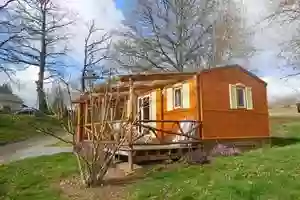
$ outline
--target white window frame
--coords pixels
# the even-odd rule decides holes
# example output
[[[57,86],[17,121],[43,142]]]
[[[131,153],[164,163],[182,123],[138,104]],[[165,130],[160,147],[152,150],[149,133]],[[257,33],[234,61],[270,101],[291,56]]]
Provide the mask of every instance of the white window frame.
[[[141,98],[142,102],[144,98],[149,98],[149,119],[151,115],[151,111],[152,112],[150,107],[151,105],[151,99],[150,94],[146,94],[148,95],[145,95],[138,97],[138,113],[140,110],[140,106],[141,106],[139,102],[141,101],[139,101]],[[143,109],[141,109],[141,117],[143,117],[143,113],[144,115],[143,110]],[[143,118],[142,120],[144,120]]]
[[[143,104],[143,99],[145,98],[149,98],[149,118],[150,118],[151,118],[152,114],[152,110],[150,106],[151,106],[151,98],[150,94],[146,94],[148,95],[139,96],[138,99],[138,105],[137,103],[138,110],[137,108],[138,113],[137,113],[138,115],[141,114],[140,118],[142,121],[145,120],[144,117],[144,111],[142,106],[141,108],[140,101],[141,100]],[[143,130],[147,129],[145,128],[140,126],[139,128],[138,126],[138,132],[141,133],[143,132]],[[145,124],[147,123],[142,123]],[[148,119],[150,120],[151,120],[151,119]],[[142,113],[139,113],[140,112]]]
[[[182,94],[183,94],[182,90],[182,86],[177,87],[179,86],[173,88],[173,107],[174,109],[178,109],[183,107],[183,98]],[[180,90],[180,105],[178,106],[176,106],[176,97],[175,93],[176,95],[176,90]]]
[[[253,110],[253,102],[252,87],[247,87],[246,85],[239,83],[235,84],[229,84],[229,91],[230,105],[230,109],[240,109]],[[243,105],[239,105],[239,94],[238,90],[242,90],[243,92]]]

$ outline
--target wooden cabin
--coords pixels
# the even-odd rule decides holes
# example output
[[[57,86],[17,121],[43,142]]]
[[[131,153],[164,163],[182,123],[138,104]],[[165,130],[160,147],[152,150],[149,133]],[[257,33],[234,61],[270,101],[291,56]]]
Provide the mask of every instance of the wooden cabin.
[[[193,134],[193,138],[198,138],[199,142],[208,146],[213,143],[218,142],[228,142],[238,143],[243,142],[247,143],[251,141],[255,143],[264,141],[270,137],[269,128],[267,98],[267,84],[258,77],[238,65],[231,65],[197,72],[175,73],[134,74],[119,76],[118,91],[126,96],[124,99],[124,104],[128,117],[131,112],[141,123],[154,128],[156,131],[150,134],[153,139],[153,143],[157,143],[161,145],[178,142],[175,135],[169,133],[182,132],[180,122],[192,122],[196,128]],[[79,141],[84,139],[84,120],[78,120],[77,137]],[[83,98],[79,102],[79,115],[85,115],[88,101]],[[105,90],[103,85],[95,88],[95,96],[100,95]],[[140,125],[135,131],[140,132],[146,127]],[[132,104],[127,102],[132,101]]]

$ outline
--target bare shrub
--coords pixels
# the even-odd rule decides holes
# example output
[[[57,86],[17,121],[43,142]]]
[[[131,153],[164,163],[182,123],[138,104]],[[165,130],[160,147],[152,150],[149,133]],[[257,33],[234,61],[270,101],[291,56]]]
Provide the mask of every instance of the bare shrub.
[[[211,156],[233,156],[240,155],[241,153],[241,151],[237,148],[233,146],[234,147],[230,147],[222,144],[217,144],[212,150],[210,153]]]

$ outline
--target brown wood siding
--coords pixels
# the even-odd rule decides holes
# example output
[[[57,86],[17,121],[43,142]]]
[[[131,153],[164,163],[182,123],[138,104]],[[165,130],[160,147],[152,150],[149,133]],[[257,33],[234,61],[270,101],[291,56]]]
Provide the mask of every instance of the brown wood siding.
[[[161,116],[163,116],[163,120],[183,120],[186,118],[185,117],[190,120],[196,120],[197,115],[196,110],[196,84],[195,79],[191,79],[187,81],[189,83],[190,99],[190,107],[189,109],[185,109],[181,108],[168,111],[167,108],[167,94],[166,90],[171,87],[173,86],[169,86],[165,88],[164,87],[163,98],[163,112]],[[164,123],[163,125],[163,129],[168,131],[172,131],[174,132],[178,131],[178,127],[179,126],[174,123]],[[164,133],[164,138],[168,140],[172,138],[173,136],[165,134]]]
[[[267,96],[266,85],[262,82],[238,68],[224,68],[201,73],[200,78],[202,103],[201,103],[203,111],[203,139],[224,138],[236,138],[259,137],[265,137],[269,136],[269,123],[268,119]],[[229,90],[229,84],[235,84],[240,82],[248,87],[252,87],[253,110],[239,109],[230,109]]]

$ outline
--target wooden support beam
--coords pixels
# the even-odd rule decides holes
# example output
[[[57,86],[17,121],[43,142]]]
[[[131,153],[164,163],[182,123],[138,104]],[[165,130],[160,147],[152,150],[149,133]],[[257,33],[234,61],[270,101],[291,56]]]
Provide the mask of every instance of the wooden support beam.
[[[161,106],[160,109],[161,107],[160,114],[160,120],[164,120],[164,91],[163,93],[164,89],[162,86],[160,89],[160,103],[161,101],[160,106]],[[160,132],[161,136],[161,140],[164,141],[165,139],[165,134],[162,132]],[[160,125],[160,127],[163,131],[164,129],[164,123],[163,121]]]
[[[83,122],[82,118],[83,114],[82,112],[83,108],[82,110],[83,106],[82,103],[79,103],[77,109],[77,133],[76,142],[81,142],[83,139]]]
[[[133,130],[133,101],[134,95],[133,82],[131,78],[129,81],[129,87],[130,85],[129,92],[129,104],[128,108],[129,116],[129,132],[128,136],[129,135],[128,139],[129,147],[130,150],[129,151],[128,159],[129,169],[131,171],[133,171],[133,144],[132,140]]]
[[[145,81],[162,80],[175,79],[179,80],[184,79],[188,79],[192,77],[195,73],[196,72],[180,72],[182,73],[176,72],[164,72],[166,73],[161,73],[143,74],[137,74],[123,75],[119,77],[121,82],[125,82],[134,80],[135,81]]]
[[[84,106],[85,104],[84,112],[85,120],[84,118],[85,123],[83,124],[88,124],[88,112],[89,114],[88,105],[88,101],[85,101],[85,102]],[[88,139],[90,140],[90,133],[87,133],[86,129],[84,129],[84,135],[88,135]]]
[[[96,131],[95,129],[94,122],[94,108],[95,110],[94,105],[94,99],[96,99],[91,96],[90,104],[90,108],[91,108],[89,112],[90,112],[90,118],[91,128],[92,140],[94,140]]]
[[[186,122],[196,123],[200,123],[200,121],[194,120],[139,120],[135,122],[139,123],[143,123],[158,122],[171,123]]]

